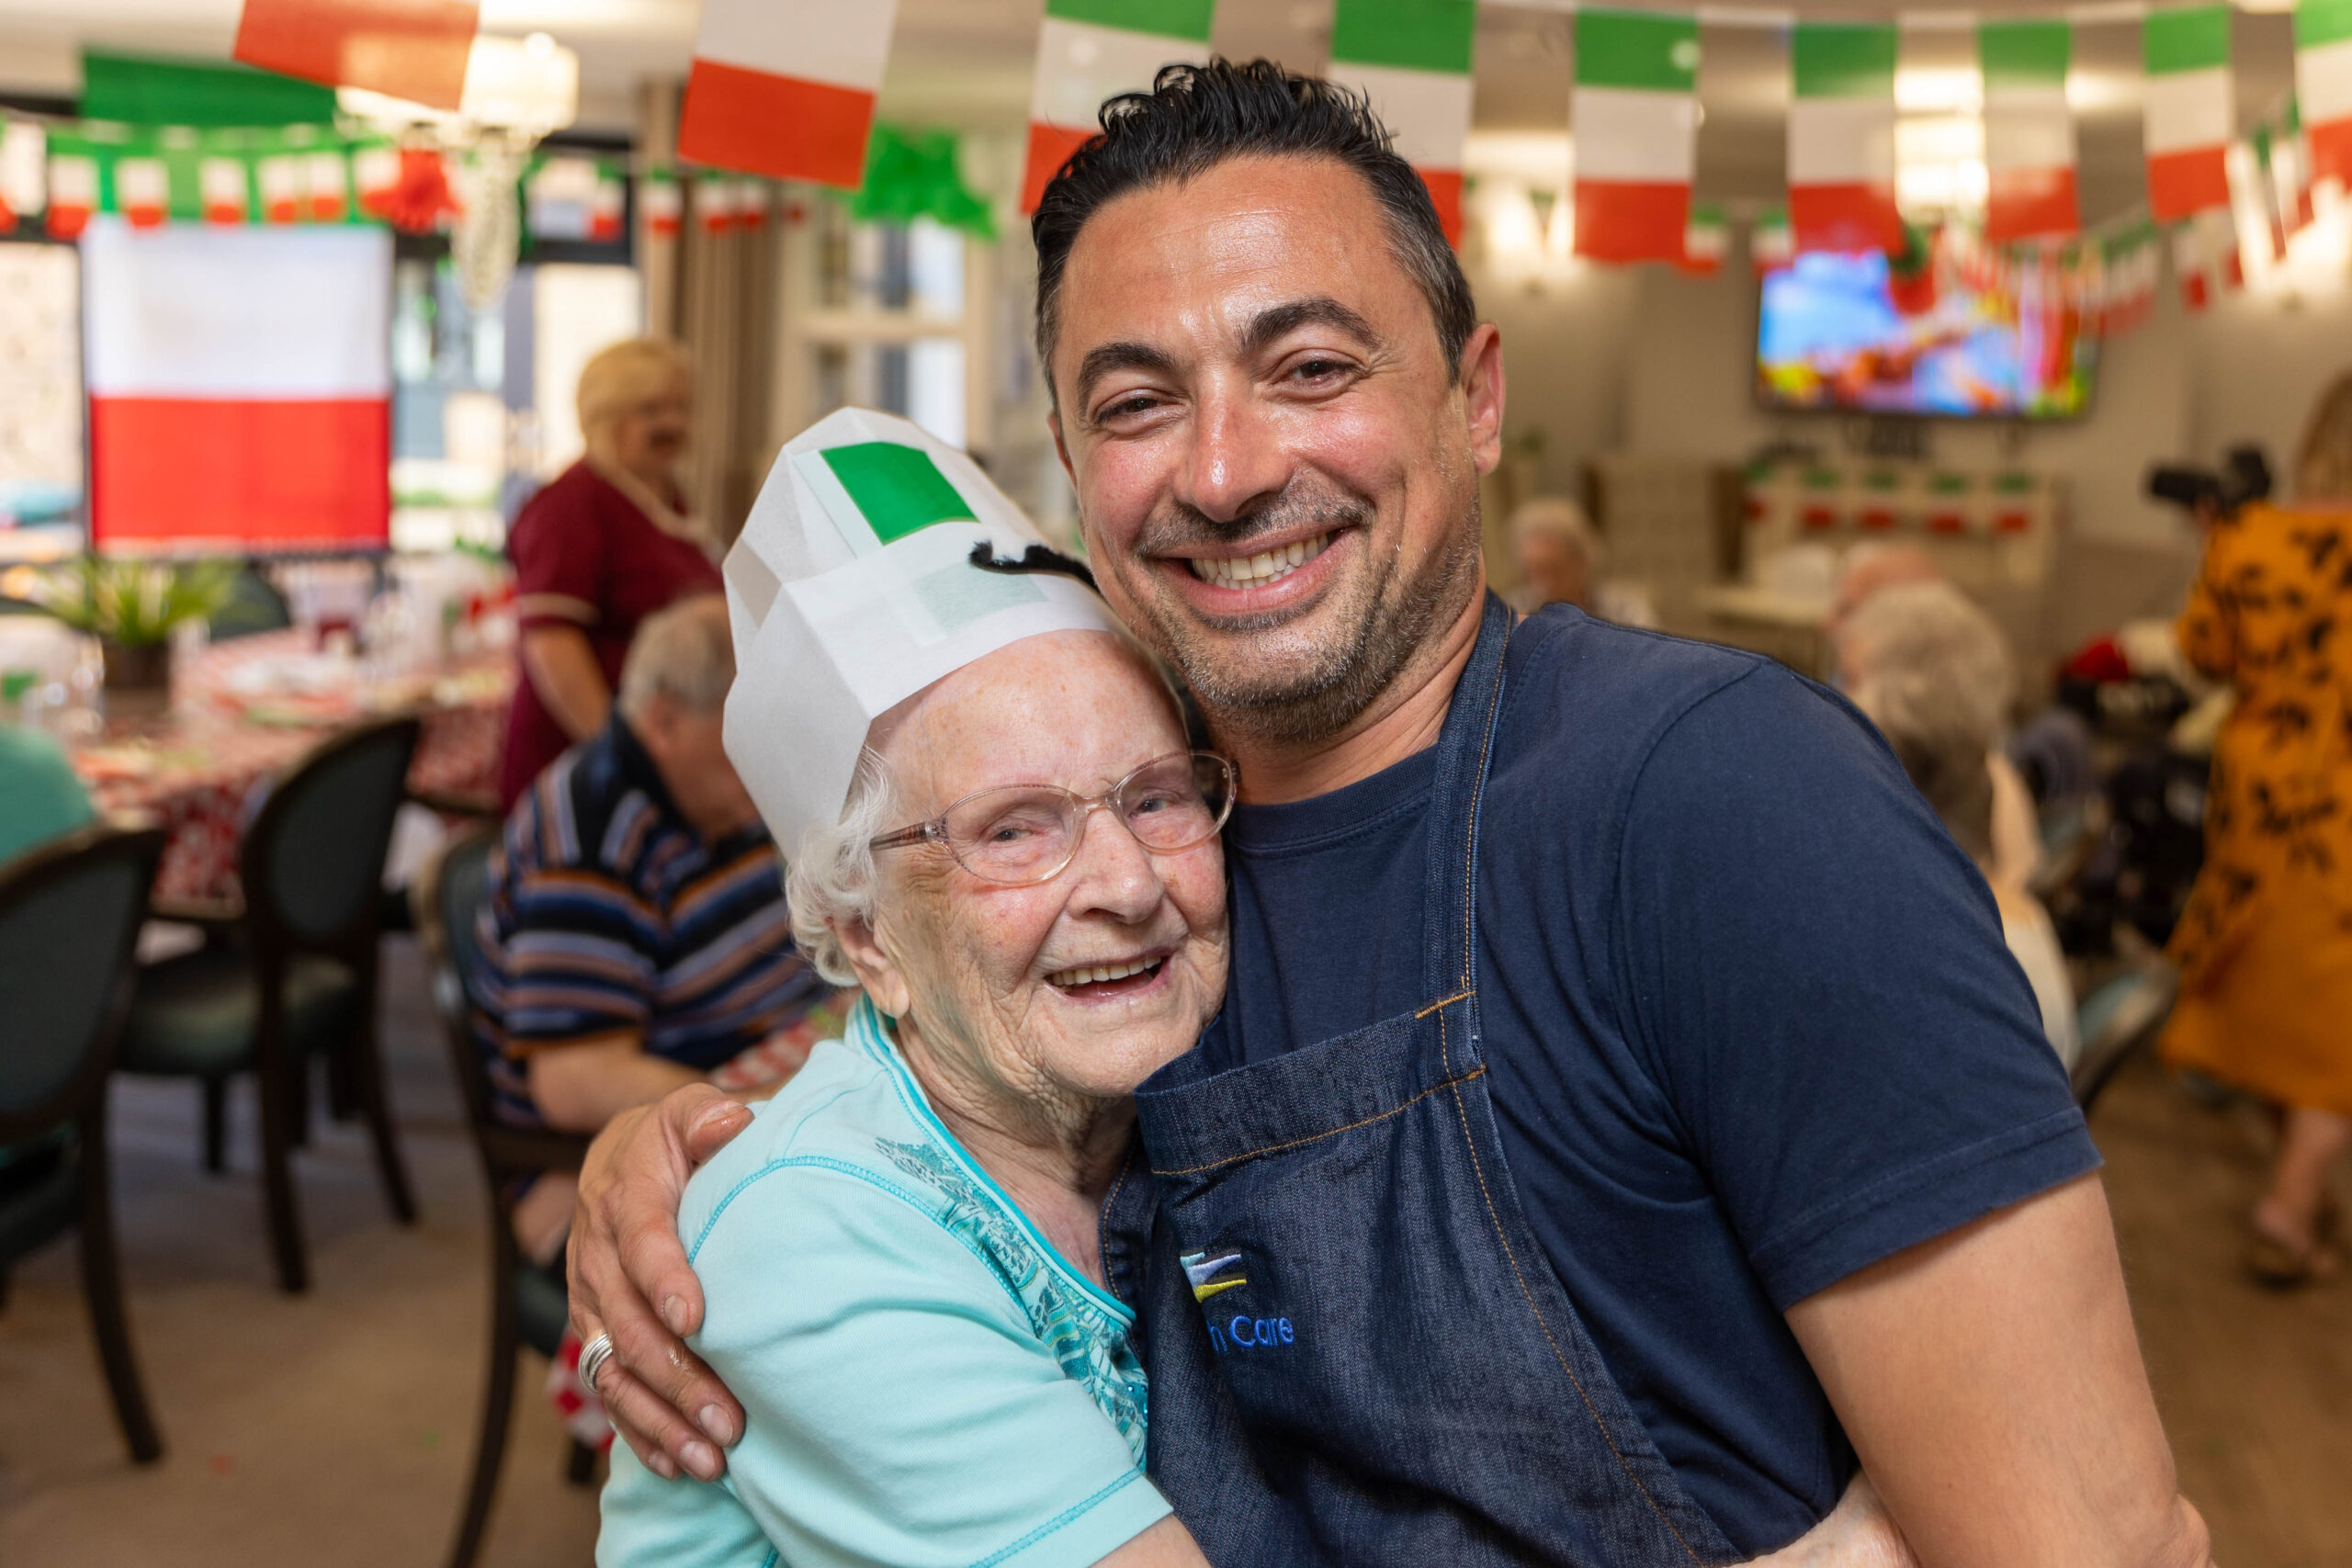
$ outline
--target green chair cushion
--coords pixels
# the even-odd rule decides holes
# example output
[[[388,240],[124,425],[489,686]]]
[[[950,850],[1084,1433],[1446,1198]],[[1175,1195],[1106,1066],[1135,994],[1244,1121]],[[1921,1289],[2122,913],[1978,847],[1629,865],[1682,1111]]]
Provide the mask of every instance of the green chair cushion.
[[[523,1344],[551,1359],[556,1353],[569,1322],[567,1287],[560,1272],[543,1269],[526,1261],[517,1270],[514,1292],[519,1339]]]
[[[12,1263],[76,1225],[80,1217],[80,1163],[77,1150],[45,1149],[40,1155],[16,1161],[0,1173],[0,1265]]]
[[[259,1000],[251,958],[233,948],[210,948],[141,969],[119,1060],[120,1070],[139,1074],[184,1077],[219,1076],[251,1068]],[[356,975],[342,962],[308,953],[291,960],[286,980],[288,1044],[297,1055],[313,1052],[348,1033],[359,1021]]]

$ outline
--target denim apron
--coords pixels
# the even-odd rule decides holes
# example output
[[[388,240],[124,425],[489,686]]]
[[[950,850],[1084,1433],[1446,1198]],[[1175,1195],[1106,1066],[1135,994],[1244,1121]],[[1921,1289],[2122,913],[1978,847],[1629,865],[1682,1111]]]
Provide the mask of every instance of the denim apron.
[[[1149,1472],[1217,1568],[1304,1564],[1573,1564],[1579,1568],[1645,1568],[1736,1562],[1741,1556],[1689,1497],[1613,1383],[1530,1229],[1505,1167],[1489,1099],[1476,987],[1478,807],[1501,700],[1511,613],[1492,596],[1438,743],[1429,840],[1422,1006],[1362,1029],[1230,1071],[1220,1020],[1196,1050],[1156,1074],[1136,1096],[1141,1148],[1105,1202],[1103,1254],[1114,1285],[1139,1307],[1149,1383]]]

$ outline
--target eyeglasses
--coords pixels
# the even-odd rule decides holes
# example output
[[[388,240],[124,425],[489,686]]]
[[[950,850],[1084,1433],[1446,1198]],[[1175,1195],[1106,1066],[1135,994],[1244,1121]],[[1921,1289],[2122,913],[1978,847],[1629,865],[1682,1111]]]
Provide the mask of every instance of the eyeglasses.
[[[989,883],[1014,886],[1037,885],[1055,877],[1071,863],[1080,846],[1088,819],[1096,809],[1115,808],[1118,818],[1147,852],[1171,855],[1213,838],[1231,812],[1237,773],[1231,761],[1210,752],[1178,752],[1141,764],[1101,795],[1087,798],[1048,784],[1014,784],[980,791],[956,801],[936,818],[874,838],[868,846],[876,852],[924,842],[942,843],[964,869]]]

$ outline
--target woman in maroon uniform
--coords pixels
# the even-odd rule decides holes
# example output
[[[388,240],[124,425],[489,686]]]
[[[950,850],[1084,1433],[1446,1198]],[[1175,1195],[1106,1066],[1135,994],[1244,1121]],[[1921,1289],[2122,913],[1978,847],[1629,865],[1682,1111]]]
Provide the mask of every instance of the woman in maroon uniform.
[[[691,370],[683,350],[666,340],[647,338],[615,344],[592,358],[582,373],[576,398],[587,454],[526,503],[510,534],[507,548],[517,576],[521,671],[509,716],[500,779],[501,807],[510,807],[543,768],[575,742],[603,729],[625,654],[640,621],[682,597],[722,589],[706,533],[688,516],[672,470],[685,450],[691,413]]]

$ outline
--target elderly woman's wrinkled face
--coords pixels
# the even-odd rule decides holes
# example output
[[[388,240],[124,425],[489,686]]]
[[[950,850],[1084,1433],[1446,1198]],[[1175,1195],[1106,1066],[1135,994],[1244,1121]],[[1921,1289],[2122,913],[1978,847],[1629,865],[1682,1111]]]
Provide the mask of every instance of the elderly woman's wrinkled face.
[[[1034,886],[1003,886],[977,878],[936,843],[883,852],[873,943],[887,959],[865,976],[877,1007],[910,1020],[933,1059],[982,1092],[1020,1100],[1120,1097],[1189,1047],[1221,1004],[1228,957],[1223,863],[1216,838],[1169,855],[1147,852],[1113,810],[1090,813],[1073,862],[1057,875]],[[930,691],[879,747],[891,765],[906,822],[930,819],[964,796],[1002,784],[1049,784],[1086,798],[1100,795],[1141,764],[1187,749],[1166,691],[1133,650],[1106,634],[1074,632],[1026,638],[959,671]]]
[[[692,385],[686,375],[680,373],[613,418],[613,458],[627,471],[650,479],[666,475],[686,450],[692,410]]]

